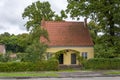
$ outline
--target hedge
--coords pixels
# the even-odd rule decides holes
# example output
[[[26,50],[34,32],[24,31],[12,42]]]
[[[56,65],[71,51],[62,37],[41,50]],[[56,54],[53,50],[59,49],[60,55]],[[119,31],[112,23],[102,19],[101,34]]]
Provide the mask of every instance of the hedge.
[[[112,69],[120,69],[120,58],[106,58],[108,59],[104,58],[96,58],[94,59],[90,59],[86,61],[83,65],[85,69],[96,69],[94,70],[98,69],[102,70],[105,69],[103,70]]]
[[[17,72],[30,71],[54,71],[58,70],[58,61],[54,60],[50,60],[48,61],[40,61],[35,63],[29,62],[12,62],[0,63],[0,72]]]

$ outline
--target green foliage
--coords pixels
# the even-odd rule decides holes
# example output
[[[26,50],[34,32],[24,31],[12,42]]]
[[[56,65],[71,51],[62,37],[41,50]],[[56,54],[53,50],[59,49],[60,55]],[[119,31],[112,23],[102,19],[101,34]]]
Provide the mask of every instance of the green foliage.
[[[0,57],[0,62],[8,62],[9,60],[9,55],[8,54],[4,54],[4,56],[1,52]]]
[[[54,56],[56,60],[57,59],[58,61],[60,54],[66,54],[66,50],[63,50],[59,51],[53,54],[56,56]]]
[[[98,58],[111,58],[118,57],[118,54],[116,52],[115,47],[108,47],[104,44],[97,44],[94,46],[95,50],[95,57]]]
[[[22,48],[22,51],[18,51],[21,52],[25,52],[25,51],[28,45],[29,46],[31,43],[29,39],[29,34],[24,33],[22,34],[17,35],[18,41],[17,41],[19,46]]]
[[[38,1],[34,3],[33,3],[26,8],[25,9],[23,14],[22,15],[23,18],[28,18],[28,20],[26,24],[26,27],[29,31],[31,29],[32,32],[33,28],[37,27],[38,25],[40,27],[41,21],[44,17],[45,20],[51,20],[58,19],[59,16],[60,19],[58,20],[62,20],[62,19],[67,17],[62,9],[61,13],[61,17],[54,13],[56,12],[52,11],[51,6],[49,3],[50,2],[45,1],[47,2],[42,2]],[[57,19],[56,17],[57,15]]]
[[[26,50],[26,54],[22,60],[23,61],[30,61],[35,62],[43,59],[43,55],[45,52],[47,48],[47,45],[41,42],[40,41],[40,36],[45,36],[43,37],[47,38],[48,41],[48,35],[46,30],[39,28],[41,27],[36,27],[30,35],[30,40],[32,40],[31,43],[32,44],[28,46]]]
[[[94,21],[91,20],[88,24],[88,28],[90,32],[92,39],[95,45],[96,44],[98,43],[101,36],[98,34],[100,33],[104,34],[102,32],[101,26],[97,25]]]
[[[20,53],[16,53],[17,57],[17,61],[21,61],[26,55],[28,53],[22,53],[18,52]]]
[[[97,58],[93,59],[90,59],[84,63],[85,70],[86,69],[95,69],[93,70],[100,69],[101,70],[106,69],[104,70],[113,69],[120,69],[120,58]]]
[[[38,41],[38,44],[36,41],[35,43],[29,46],[26,51],[27,52],[23,58],[22,57],[22,61],[27,61],[34,62],[44,59],[43,53],[44,54],[45,53],[47,46],[47,45],[41,43],[41,45]]]
[[[44,52],[45,53],[47,46],[47,45],[41,42],[40,43],[40,38],[43,37],[47,39],[49,41],[48,35],[47,31],[43,28],[42,29],[41,23],[42,19],[47,20],[54,20],[54,19],[58,20],[62,20],[62,19],[67,17],[64,12],[65,11],[61,11],[61,16],[56,15],[54,11],[52,11],[51,6],[49,3],[50,2],[42,2],[38,1],[34,3],[33,3],[27,7],[25,9],[22,15],[23,19],[25,18],[29,19],[28,20],[25,25],[26,28],[28,28],[26,29],[30,31],[30,35],[31,45],[29,46],[28,47],[26,51],[27,53],[25,57],[24,59],[23,57],[23,61],[29,61],[36,62],[37,60],[41,60],[43,56]]]
[[[59,75],[57,73],[49,71],[50,72],[13,72],[7,73],[9,72],[4,72],[0,73],[0,77],[8,77],[6,78],[10,77],[8,78],[15,77],[58,77]]]
[[[103,33],[100,25],[99,27],[94,21],[90,21],[88,25],[90,27],[88,27],[90,31],[93,41],[95,45],[94,44],[95,53],[95,57],[98,58],[106,58],[119,57],[120,52],[119,49],[120,49],[119,44],[120,46],[119,40],[120,38],[119,37],[117,38],[113,38],[115,41],[115,45],[117,46],[112,46],[112,45],[109,41],[108,39],[112,36],[109,36]],[[99,33],[102,32],[102,33],[100,36]]]
[[[11,52],[16,53],[20,52],[23,53],[28,52],[24,55],[29,56],[32,56],[29,59],[34,57],[39,60],[41,55],[42,58],[42,55],[45,51],[47,46],[44,44],[40,42],[39,41],[41,36],[47,38],[45,39],[49,40],[47,31],[45,29],[41,28],[41,21],[44,17],[45,20],[56,20],[58,19],[54,17],[58,16],[60,19],[58,20],[61,20],[66,17],[68,16],[66,16],[64,11],[61,11],[61,16],[59,16],[53,11],[52,10],[50,4],[47,2],[42,2],[38,1],[34,3],[33,3],[27,7],[25,9],[23,14],[22,15],[23,18],[27,18],[28,21],[27,22],[25,26],[26,26],[26,27],[30,32],[30,34],[25,34],[13,35],[12,33],[12,35],[6,32],[4,34],[0,34],[0,43],[5,44],[7,52]],[[23,56],[19,56],[21,60],[21,58]],[[28,60],[28,58],[27,56],[27,59],[24,60]],[[36,58],[38,56],[39,58]],[[36,60],[34,60],[32,60],[34,61]]]
[[[27,54],[26,55],[22,60],[25,61],[30,61],[35,62],[42,59],[43,55],[43,54],[45,51],[47,47],[46,45],[41,42],[40,41],[40,37],[45,37],[48,41],[48,34],[46,30],[42,28],[41,27],[41,21],[44,17],[45,20],[53,20],[54,15],[55,15],[53,11],[51,9],[49,2],[42,2],[38,1],[34,3],[33,3],[26,8],[25,9],[23,14],[22,15],[23,18],[28,18],[28,20],[25,26],[26,26],[27,30],[31,31],[30,32],[30,35],[31,45],[27,47],[29,48],[26,49]]]
[[[89,24],[88,27],[90,30],[93,40],[93,41],[95,44],[95,53],[98,54],[98,51],[101,57],[107,57],[109,55],[114,57],[118,57],[119,54],[120,56],[120,49],[119,51],[120,47],[119,48],[120,44],[120,18],[119,20],[120,16],[120,9],[119,4],[120,6],[120,1],[118,0],[98,0],[100,1],[96,0],[66,0],[68,1],[68,5],[66,11],[66,12],[70,14],[70,15],[73,19],[75,18],[80,19],[81,16],[84,17],[88,18],[92,20]],[[97,34],[100,32],[103,34],[101,36]],[[98,57],[97,55],[96,57]]]
[[[67,18],[67,16],[64,10],[61,10],[61,15],[59,16],[60,15],[55,15],[55,21],[62,21],[62,20]]]
[[[12,52],[16,53],[17,52],[25,52],[26,47],[30,44],[29,40],[28,39],[28,34],[24,34],[14,35],[10,35],[10,34],[6,32],[2,34],[0,34],[0,43],[5,44],[7,52],[11,51]]]
[[[79,63],[80,66],[83,66],[83,63],[87,60],[82,57],[83,56],[77,55],[77,59]]]
[[[58,61],[54,61],[50,60],[52,61],[42,61],[34,63],[30,62],[14,62],[0,63],[0,72],[17,72],[30,71],[51,71],[58,70]]]
[[[33,5],[30,5],[26,8],[25,9],[23,14],[22,15],[23,18],[28,18],[28,20],[26,24],[26,28],[29,30],[31,28],[35,28],[35,26],[40,26],[42,18],[45,18],[45,20],[52,20],[53,16],[54,16],[54,12],[52,11],[50,7],[51,7],[49,3],[50,2],[43,2],[43,3],[39,1],[38,1],[34,3],[31,4]]]

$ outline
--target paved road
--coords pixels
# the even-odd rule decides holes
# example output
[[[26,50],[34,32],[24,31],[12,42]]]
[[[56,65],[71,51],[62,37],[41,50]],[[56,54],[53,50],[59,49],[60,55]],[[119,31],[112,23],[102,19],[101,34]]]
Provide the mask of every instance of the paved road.
[[[83,77],[81,78],[37,78],[33,79],[35,78],[27,79],[0,79],[1,80],[120,80],[120,77]]]

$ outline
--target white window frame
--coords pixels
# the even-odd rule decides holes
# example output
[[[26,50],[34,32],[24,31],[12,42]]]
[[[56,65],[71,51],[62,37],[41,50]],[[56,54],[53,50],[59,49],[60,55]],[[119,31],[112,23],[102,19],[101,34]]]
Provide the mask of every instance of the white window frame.
[[[46,58],[47,60],[51,58],[52,57],[52,53],[48,52],[46,54]]]
[[[85,59],[89,58],[88,57],[88,52],[82,52],[82,57]]]

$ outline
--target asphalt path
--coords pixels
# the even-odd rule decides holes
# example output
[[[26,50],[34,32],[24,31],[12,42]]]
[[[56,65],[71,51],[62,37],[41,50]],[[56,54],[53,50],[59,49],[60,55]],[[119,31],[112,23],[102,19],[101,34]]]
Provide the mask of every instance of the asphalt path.
[[[81,77],[77,78],[33,78],[19,79],[0,79],[1,80],[120,80],[120,79],[119,75],[118,77],[83,77],[79,78]]]

